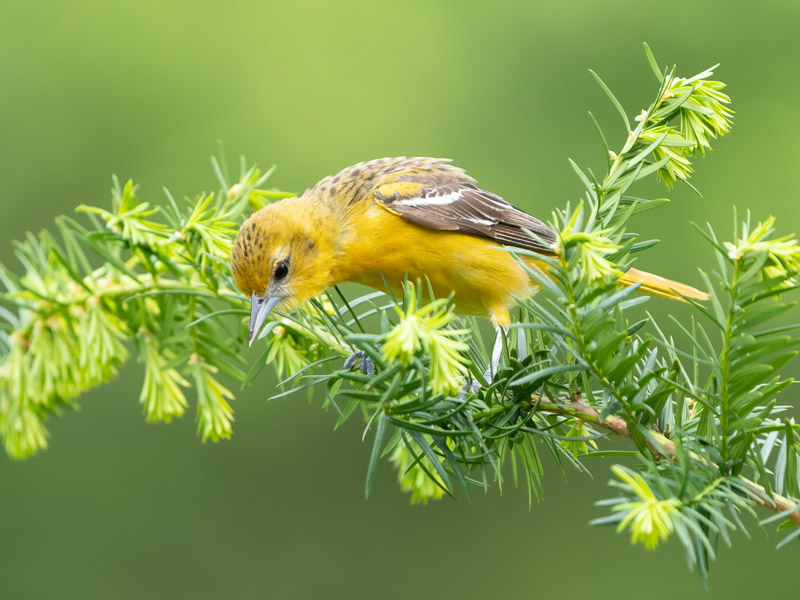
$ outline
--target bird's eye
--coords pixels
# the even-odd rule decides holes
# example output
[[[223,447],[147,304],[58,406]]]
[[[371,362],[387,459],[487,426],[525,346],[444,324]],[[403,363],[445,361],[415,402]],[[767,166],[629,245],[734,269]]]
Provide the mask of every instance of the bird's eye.
[[[274,275],[274,279],[279,280],[285,278],[288,273],[288,265],[286,259],[278,264],[275,270]]]

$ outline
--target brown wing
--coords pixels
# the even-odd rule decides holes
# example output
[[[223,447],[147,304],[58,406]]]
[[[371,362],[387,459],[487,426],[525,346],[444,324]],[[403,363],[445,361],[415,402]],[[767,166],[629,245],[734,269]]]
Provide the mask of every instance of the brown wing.
[[[512,205],[499,196],[480,188],[460,169],[432,159],[408,159],[406,168],[386,174],[373,190],[372,198],[388,210],[411,222],[437,230],[457,231],[496,241],[500,244],[541,251],[551,251],[551,245],[557,240],[554,232],[542,222]]]

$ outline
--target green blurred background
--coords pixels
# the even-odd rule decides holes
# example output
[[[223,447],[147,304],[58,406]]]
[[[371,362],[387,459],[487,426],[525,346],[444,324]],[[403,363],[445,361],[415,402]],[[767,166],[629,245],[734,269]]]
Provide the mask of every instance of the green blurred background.
[[[798,230],[796,171],[800,155],[799,2],[513,2],[369,2],[5,1],[0,8],[0,260],[11,259],[11,240],[52,224],[53,217],[82,203],[108,203],[111,172],[141,183],[141,196],[160,203],[162,185],[183,196],[216,187],[208,159],[221,138],[231,158],[241,153],[263,166],[279,163],[273,184],[300,192],[321,177],[360,160],[400,154],[453,157],[485,186],[535,214],[545,214],[581,192],[566,158],[598,168],[603,153],[585,111],[594,110],[617,148],[625,132],[586,68],[598,70],[633,115],[649,101],[656,86],[640,46],[647,40],[662,63],[676,62],[685,77],[721,61],[717,76],[728,83],[737,115],[733,133],[699,164],[693,183],[706,194],[701,200],[679,185],[672,206],[637,222],[641,232],[664,240],[648,257],[647,268],[697,284],[696,265],[711,265],[710,251],[688,224],[708,221],[729,232],[733,203],[761,218],[774,213],[783,232]],[[604,512],[593,501],[609,496],[607,465],[597,465],[595,481],[572,472],[566,479],[548,462],[544,501],[528,510],[525,489],[494,490],[472,502],[445,500],[426,507],[410,507],[388,464],[383,464],[371,499],[362,497],[368,450],[357,423],[333,433],[334,416],[299,398],[265,402],[275,383],[269,375],[237,398],[235,435],[230,442],[201,445],[190,415],[170,426],[145,424],[138,401],[142,369],[131,362],[116,381],[85,396],[81,411],[49,421],[51,448],[24,463],[0,458],[0,598],[256,598],[559,597],[632,598],[774,596],[796,593],[797,544],[776,553],[777,535],[755,529],[751,542],[738,535],[733,550],[721,549],[707,593],[687,570],[677,542],[651,553],[630,546],[628,536],[586,525]],[[652,302],[650,308],[663,315],[670,307]]]

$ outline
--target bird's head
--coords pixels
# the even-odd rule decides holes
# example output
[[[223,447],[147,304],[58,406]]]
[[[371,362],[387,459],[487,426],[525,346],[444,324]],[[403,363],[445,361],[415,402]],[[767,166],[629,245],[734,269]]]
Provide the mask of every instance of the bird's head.
[[[232,249],[231,262],[233,277],[237,286],[251,301],[249,340],[251,346],[272,309],[289,310],[307,299],[324,291],[331,283],[331,263],[334,257],[334,245],[329,222],[320,211],[319,207],[310,206],[300,198],[288,198],[261,209],[249,217],[240,228]]]

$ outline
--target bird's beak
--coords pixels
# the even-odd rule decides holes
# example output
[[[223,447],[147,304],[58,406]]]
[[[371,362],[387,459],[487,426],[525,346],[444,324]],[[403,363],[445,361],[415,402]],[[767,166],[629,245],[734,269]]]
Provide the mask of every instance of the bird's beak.
[[[249,334],[249,346],[252,346],[253,342],[257,338],[267,316],[275,307],[280,301],[280,297],[273,297],[259,296],[253,293],[251,297],[251,310]]]

